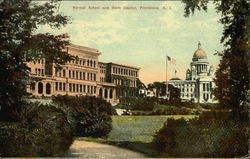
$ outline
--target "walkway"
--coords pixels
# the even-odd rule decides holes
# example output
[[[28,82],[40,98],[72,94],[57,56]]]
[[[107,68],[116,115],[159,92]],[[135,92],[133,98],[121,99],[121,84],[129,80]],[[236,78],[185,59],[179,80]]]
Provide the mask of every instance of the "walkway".
[[[146,157],[146,156],[140,153],[129,150],[114,146],[105,144],[96,143],[83,141],[75,140],[70,149],[66,157],[72,157],[91,158],[142,158]]]

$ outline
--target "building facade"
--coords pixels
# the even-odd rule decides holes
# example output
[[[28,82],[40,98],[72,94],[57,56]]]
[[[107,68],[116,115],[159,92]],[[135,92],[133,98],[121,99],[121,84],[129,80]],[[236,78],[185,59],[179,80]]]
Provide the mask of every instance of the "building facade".
[[[100,72],[100,80],[104,82],[112,83],[116,85],[116,95],[118,98],[125,97],[138,96],[139,94],[138,84],[139,78],[139,68],[135,67],[129,66],[113,63],[107,63],[99,62]]]
[[[27,66],[31,68],[30,75],[32,82],[31,84],[27,86],[27,92],[28,92],[35,96],[41,96],[64,95],[79,95],[100,96],[109,102],[113,104],[118,103],[119,99],[116,91],[119,84],[110,77],[114,74],[110,68],[114,69],[112,63],[103,63],[99,62],[99,56],[102,53],[95,49],[71,44],[66,48],[69,54],[75,57],[74,59],[68,62],[59,68],[54,63],[50,66],[47,65],[45,60],[41,59],[31,63],[27,63]],[[123,74],[125,77],[130,78],[130,74]],[[121,67],[126,68],[126,66],[120,65]],[[130,68],[134,71],[133,67]],[[137,76],[139,71],[137,70]]]
[[[208,59],[206,53],[201,49],[201,45],[199,42],[198,47],[198,48],[193,55],[192,61],[190,64],[190,69],[187,69],[186,74],[186,78],[185,80],[181,80],[178,78],[172,78],[168,83],[180,89],[181,93],[181,99],[198,103],[215,103],[218,101],[214,100],[214,96],[212,92],[215,86],[215,83],[213,82],[214,74],[214,67],[209,65]]]

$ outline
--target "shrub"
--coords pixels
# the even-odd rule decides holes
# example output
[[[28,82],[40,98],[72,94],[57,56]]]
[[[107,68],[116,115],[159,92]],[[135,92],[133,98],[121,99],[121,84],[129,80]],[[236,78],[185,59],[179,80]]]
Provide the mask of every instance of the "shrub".
[[[125,97],[120,100],[120,101],[123,106],[124,109],[139,110],[145,111],[149,111],[153,110],[154,106],[154,104],[156,104],[157,99],[153,98],[145,97]]]
[[[111,115],[116,114],[116,113],[115,109],[111,106],[111,104],[107,102],[103,99],[94,97],[95,96],[69,96],[65,95],[67,96],[56,96],[52,98],[53,102],[57,104],[60,107],[68,107],[70,111],[65,112],[72,118],[71,123],[74,130],[75,135],[85,137],[89,136],[94,137],[102,137],[107,135],[112,129],[112,123]]]
[[[73,141],[72,136],[72,131],[68,122],[66,116],[62,111],[51,106],[39,105],[36,103],[21,103],[21,109],[19,113],[19,122],[0,122],[0,155],[7,157],[56,157],[63,156],[64,154],[69,148]]]
[[[189,121],[185,121],[184,119],[175,120],[173,119],[168,119],[163,128],[154,136],[153,145],[159,150],[167,152],[170,156],[177,157],[238,157],[246,155],[248,152],[249,128],[247,114],[241,112],[241,119],[233,118],[230,113],[224,112],[206,112],[198,118],[193,119]]]

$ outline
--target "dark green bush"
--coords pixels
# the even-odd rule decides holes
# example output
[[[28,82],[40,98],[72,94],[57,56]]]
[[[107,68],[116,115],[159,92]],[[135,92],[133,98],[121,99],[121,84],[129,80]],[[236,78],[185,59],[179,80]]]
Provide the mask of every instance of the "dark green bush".
[[[111,106],[112,105],[103,99],[92,96],[56,96],[52,99],[54,103],[55,103],[60,107],[68,107],[70,111],[66,111],[66,112],[71,118],[71,123],[74,130],[75,135],[85,137],[89,136],[94,137],[102,137],[107,135],[112,129],[112,120],[111,115],[117,114],[116,113],[115,109]]]
[[[240,118],[232,118],[231,113],[225,112],[206,112],[198,118],[193,119],[189,121],[186,121],[183,119],[176,120],[172,119],[168,119],[164,126],[154,137],[153,143],[156,148],[162,151],[167,152],[170,156],[175,157],[240,157],[248,154],[248,141],[250,136],[249,131],[248,118],[246,113],[241,113]]]
[[[63,156],[64,154],[69,148],[73,141],[72,136],[72,131],[68,122],[65,114],[60,110],[52,106],[38,105],[38,103],[22,103],[20,112],[18,112],[19,122],[0,122],[0,154],[5,157],[56,157]]]
[[[153,98],[143,97],[125,97],[120,99],[120,103],[122,106],[122,108],[127,109],[136,110],[149,111],[153,110],[154,106],[155,103],[156,105],[157,99]]]

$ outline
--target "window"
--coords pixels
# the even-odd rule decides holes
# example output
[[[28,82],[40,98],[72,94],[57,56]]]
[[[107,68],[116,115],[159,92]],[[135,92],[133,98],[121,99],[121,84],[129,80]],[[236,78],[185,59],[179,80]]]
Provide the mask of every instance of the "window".
[[[76,71],[76,79],[78,79],[78,71]]]
[[[65,91],[65,88],[66,84],[64,82],[63,84],[63,91]]]
[[[72,78],[75,78],[75,71],[72,71]]]
[[[67,71],[63,70],[63,77],[66,77],[66,72]]]
[[[55,88],[57,92],[58,90],[58,82],[55,83],[56,88]]]
[[[72,92],[72,85],[73,84],[69,83],[69,91]]]
[[[82,80],[82,72],[80,72],[80,80]]]
[[[80,85],[80,92],[82,92],[82,85]]]
[[[87,79],[85,77],[85,72],[83,72],[83,80]]]
[[[83,85],[83,91],[86,92],[86,85]]]
[[[69,70],[69,78],[71,78],[71,70]]]
[[[63,83],[59,82],[59,90],[62,91],[62,84]]]

